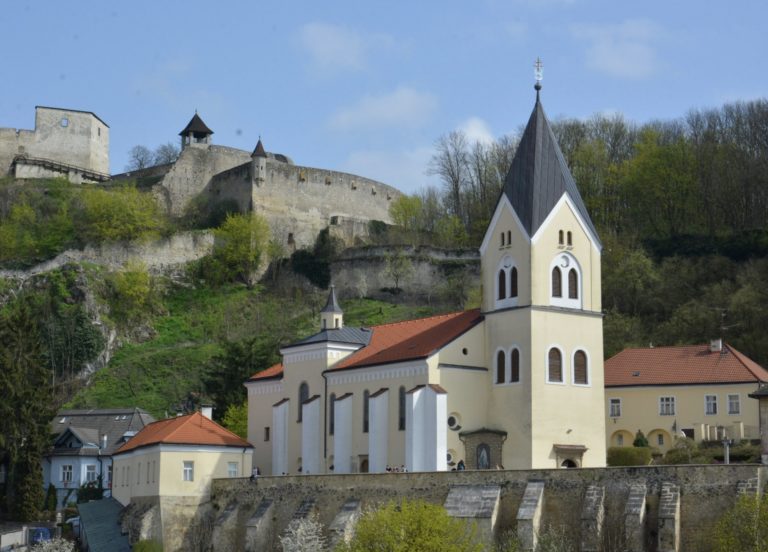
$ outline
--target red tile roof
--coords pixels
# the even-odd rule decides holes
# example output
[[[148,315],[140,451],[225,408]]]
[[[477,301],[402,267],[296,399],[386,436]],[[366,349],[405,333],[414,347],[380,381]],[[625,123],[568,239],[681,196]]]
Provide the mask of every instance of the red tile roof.
[[[337,370],[392,363],[415,359],[426,358],[482,321],[483,317],[477,309],[435,316],[427,318],[398,322],[371,327],[372,335],[369,344],[357,351],[334,366],[329,370]],[[254,381],[281,376],[283,369],[282,364],[277,364],[253,375],[248,381]]]
[[[697,384],[730,383],[743,383],[768,381],[768,371],[729,345],[723,344],[722,352],[710,352],[709,345],[704,345],[626,349],[605,361],[605,387],[628,386]]]
[[[137,434],[118,449],[115,454],[125,453],[140,447],[163,444],[198,445],[244,447],[253,447],[248,442],[204,416],[199,412],[191,414],[154,422],[146,426]]]

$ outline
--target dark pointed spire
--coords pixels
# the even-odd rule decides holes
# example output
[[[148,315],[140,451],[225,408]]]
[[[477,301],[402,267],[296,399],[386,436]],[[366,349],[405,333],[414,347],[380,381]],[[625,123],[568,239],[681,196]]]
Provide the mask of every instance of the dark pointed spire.
[[[257,144],[251,156],[252,157],[262,157],[266,158],[267,156],[266,152],[263,145],[260,136],[257,143]]]
[[[598,240],[596,230],[590,218],[574,180],[568,168],[538,97],[540,85],[537,89],[537,99],[532,113],[522,136],[505,181],[503,191],[509,200],[528,235],[532,237],[536,232],[565,192],[589,229]]]
[[[191,132],[194,136],[199,138],[208,135],[212,135],[214,132],[209,128],[207,126],[199,116],[196,109],[194,114],[187,126],[178,134],[181,136],[186,136]]]
[[[335,292],[335,285],[330,285],[330,291],[327,302],[325,306],[321,312],[324,313],[343,313],[343,312],[338,303]]]

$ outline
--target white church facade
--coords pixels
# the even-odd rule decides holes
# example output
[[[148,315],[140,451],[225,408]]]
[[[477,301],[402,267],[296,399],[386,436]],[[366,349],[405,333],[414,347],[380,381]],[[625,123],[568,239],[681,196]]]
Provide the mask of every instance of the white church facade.
[[[606,463],[600,270],[601,244],[543,110],[537,92],[536,103],[506,178],[504,187],[481,247],[482,301],[479,309],[365,328],[346,327],[333,288],[322,316],[320,332],[281,349],[283,362],[253,375],[245,384],[248,391],[248,439],[255,446],[253,462],[265,474],[382,472],[402,466],[409,471],[449,471],[462,460],[468,469],[507,468],[601,467]]]

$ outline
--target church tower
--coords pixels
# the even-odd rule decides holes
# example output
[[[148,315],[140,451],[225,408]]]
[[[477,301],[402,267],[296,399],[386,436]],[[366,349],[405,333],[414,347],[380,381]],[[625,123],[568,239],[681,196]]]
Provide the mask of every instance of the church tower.
[[[489,369],[490,399],[488,403],[488,426],[507,427],[502,457],[505,468],[565,467],[605,465],[603,369],[603,347],[600,272],[601,243],[553,133],[540,100],[540,65],[537,61],[536,102],[507,175],[500,198],[480,249],[482,272],[482,309],[486,323],[486,365]]]
[[[251,176],[253,183],[257,186],[263,185],[266,177],[266,167],[267,155],[260,137],[251,156]]]
[[[321,330],[334,329],[341,329],[343,326],[343,312],[338,303],[335,292],[335,286],[331,285],[330,288],[330,292],[325,306],[321,311]]]

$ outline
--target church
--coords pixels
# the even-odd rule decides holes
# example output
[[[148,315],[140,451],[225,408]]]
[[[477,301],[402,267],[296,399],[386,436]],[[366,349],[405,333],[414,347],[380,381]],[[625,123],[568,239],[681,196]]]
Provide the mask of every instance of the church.
[[[539,97],[541,85],[536,83],[536,102],[503,185],[503,189],[481,245],[482,299],[479,309],[363,328],[346,326],[333,287],[323,310],[318,333],[281,348],[282,362],[252,376],[245,384],[248,394],[248,440],[255,446],[253,462],[265,474],[296,474],[384,472],[391,468],[412,471],[442,471],[457,468],[460,462],[468,469],[526,469],[606,466],[600,259],[601,243],[548,121]]]

